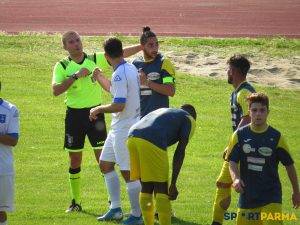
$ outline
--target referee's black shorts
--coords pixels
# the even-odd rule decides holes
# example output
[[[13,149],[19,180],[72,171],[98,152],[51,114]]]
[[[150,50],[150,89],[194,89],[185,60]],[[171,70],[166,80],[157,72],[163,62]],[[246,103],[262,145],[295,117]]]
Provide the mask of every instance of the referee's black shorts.
[[[84,148],[84,144],[86,135],[87,135],[91,145],[95,150],[101,148],[104,144],[104,142],[107,136],[107,132],[106,127],[104,114],[98,114],[97,119],[92,121],[89,120],[90,108],[76,109],[67,107],[65,121],[65,133],[64,148],[69,151],[73,152],[80,151]]]

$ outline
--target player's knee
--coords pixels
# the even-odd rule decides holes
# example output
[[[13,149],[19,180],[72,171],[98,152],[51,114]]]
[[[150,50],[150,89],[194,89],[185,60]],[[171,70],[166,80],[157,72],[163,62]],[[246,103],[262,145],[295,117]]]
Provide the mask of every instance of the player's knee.
[[[126,183],[127,183],[131,181],[130,178],[130,171],[126,170],[128,171],[122,170],[121,173]]]
[[[73,169],[77,168],[81,166],[82,157],[81,154],[70,154],[70,167]]]
[[[225,210],[227,210],[229,207],[231,202],[231,198],[229,195],[228,197],[220,201],[220,203],[219,203],[221,208]]]
[[[0,222],[2,223],[6,221],[7,219],[7,215],[5,211],[0,211]]]
[[[101,173],[105,174],[110,172],[114,170],[114,164],[103,161],[100,161],[99,165]]]

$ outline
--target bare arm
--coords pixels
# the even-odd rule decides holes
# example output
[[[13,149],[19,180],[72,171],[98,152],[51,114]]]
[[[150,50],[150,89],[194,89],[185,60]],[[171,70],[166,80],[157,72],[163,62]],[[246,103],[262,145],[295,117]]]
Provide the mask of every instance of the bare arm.
[[[93,72],[93,76],[98,82],[105,91],[110,92],[111,81],[104,76],[102,72],[99,68],[96,68]]]
[[[176,185],[177,179],[181,169],[185,155],[185,150],[188,143],[188,140],[186,139],[181,139],[178,144],[173,157],[172,170],[172,174],[171,183],[169,189],[169,196],[170,200],[176,200],[178,193]]]
[[[75,82],[75,78],[73,78],[72,76],[65,80],[61,83],[60,84],[52,83],[53,95],[56,96],[57,96],[63,93],[69,89],[71,85]],[[86,76],[90,73],[88,69],[84,68],[83,67],[80,71],[74,74],[78,79]]]
[[[300,197],[299,184],[297,176],[296,170],[293,164],[289,166],[287,166],[285,167],[290,181],[292,185],[293,191],[292,198],[293,206],[294,208],[298,208],[300,205]]]
[[[8,146],[13,146],[13,147],[17,145],[18,141],[18,138],[13,137],[9,135],[0,135],[0,143]]]
[[[70,77],[64,81],[60,84],[53,83],[52,86],[53,94],[54,96],[58,96],[68,90],[71,85],[75,82],[75,79],[72,77]]]
[[[174,85],[170,83],[171,84],[159,84],[147,79],[147,77],[145,73],[141,70],[140,73],[140,79],[141,85],[145,85],[152,89],[153,90],[159,93],[164,95],[173,97],[175,94],[175,89]]]
[[[114,113],[123,111],[125,107],[125,103],[110,103],[112,104],[103,105],[95,107],[90,110],[90,117],[89,115],[90,120],[94,120],[96,119],[98,114],[103,113]]]
[[[123,54],[124,58],[130,57],[131,56],[137,53],[142,50],[141,45],[135,45],[133,46],[127,47],[123,49]]]
[[[240,122],[238,126],[238,128],[242,127],[250,123],[251,121],[251,117],[248,115],[242,117]]]
[[[243,187],[245,186],[243,181],[241,180],[239,170],[237,162],[231,161],[229,163],[229,169],[231,177],[233,181],[232,187],[239,193],[243,193],[244,191]]]
[[[148,87],[157,92],[164,95],[172,97],[175,95],[175,88],[173,84],[159,84],[152,81],[148,80],[147,85]]]

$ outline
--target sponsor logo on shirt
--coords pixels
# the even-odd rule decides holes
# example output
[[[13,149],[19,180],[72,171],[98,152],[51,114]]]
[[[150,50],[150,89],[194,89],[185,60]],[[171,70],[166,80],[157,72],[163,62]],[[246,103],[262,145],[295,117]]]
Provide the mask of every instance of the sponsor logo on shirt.
[[[244,153],[249,154],[251,152],[255,152],[255,148],[252,148],[250,144],[244,144],[242,148],[244,152]]]
[[[147,78],[150,80],[158,80],[160,78],[160,74],[156,72],[152,72],[148,74],[147,73]]]
[[[118,74],[116,77],[115,75],[114,81],[117,82],[122,80],[120,76]]]
[[[273,150],[271,148],[267,147],[260,147],[258,150],[258,152],[262,155],[267,157],[272,155]]]

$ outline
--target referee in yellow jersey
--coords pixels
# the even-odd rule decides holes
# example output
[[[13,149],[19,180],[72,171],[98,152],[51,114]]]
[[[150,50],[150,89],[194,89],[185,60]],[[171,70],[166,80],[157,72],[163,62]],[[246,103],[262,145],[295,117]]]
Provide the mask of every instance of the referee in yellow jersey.
[[[69,31],[62,35],[63,48],[70,54],[65,58],[56,63],[53,72],[52,89],[55,97],[65,92],[65,103],[67,107],[65,121],[65,133],[64,148],[69,154],[70,161],[69,178],[72,202],[66,212],[82,211],[80,194],[81,172],[82,151],[84,147],[84,143],[86,134],[94,151],[95,157],[98,163],[102,147],[107,136],[104,114],[100,113],[94,121],[89,120],[90,109],[101,104],[101,87],[93,78],[92,73],[95,68],[100,68],[104,71],[112,70],[107,62],[103,53],[94,53],[90,55],[86,54],[83,50],[83,46],[79,34],[74,31]],[[141,50],[140,44],[135,46],[124,49],[124,56],[127,57],[136,53]]]

